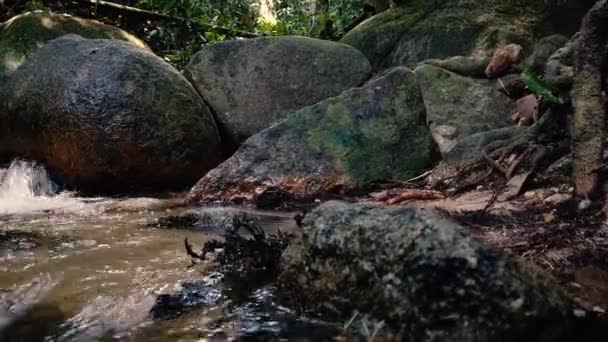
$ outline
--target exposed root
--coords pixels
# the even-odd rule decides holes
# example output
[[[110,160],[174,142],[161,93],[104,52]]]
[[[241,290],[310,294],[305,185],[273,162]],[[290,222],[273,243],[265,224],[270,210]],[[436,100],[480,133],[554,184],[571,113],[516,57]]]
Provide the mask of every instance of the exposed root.
[[[413,189],[400,189],[396,190],[387,190],[375,193],[370,194],[370,197],[377,201],[382,202],[388,205],[394,205],[401,204],[407,201],[414,200],[438,200],[445,199],[447,196],[442,192],[433,190]]]
[[[507,169],[506,169],[501,165],[489,156],[488,153],[485,148],[481,151],[483,159],[488,163],[488,164],[501,173],[506,176],[508,173]]]
[[[213,240],[205,243],[202,249],[201,253],[194,252],[191,246],[185,240],[185,245],[187,254],[194,259],[207,260],[207,256],[215,255],[214,261],[219,265],[220,269],[226,271],[253,272],[262,270],[267,271],[275,271],[278,267],[279,260],[282,253],[289,243],[294,237],[294,235],[279,231],[275,234],[267,234],[253,219],[246,215],[234,217],[233,228],[226,231],[224,235],[225,241]],[[241,228],[251,235],[251,238],[241,235],[239,232]]]

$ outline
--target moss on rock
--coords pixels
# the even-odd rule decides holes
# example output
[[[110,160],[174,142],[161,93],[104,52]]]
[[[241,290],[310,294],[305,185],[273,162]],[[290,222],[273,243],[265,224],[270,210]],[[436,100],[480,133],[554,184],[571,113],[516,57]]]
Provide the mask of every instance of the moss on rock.
[[[200,93],[214,109],[218,120],[229,142],[236,146],[254,134],[284,118],[286,114],[336,95],[345,90],[358,86],[370,77],[371,67],[367,59],[357,50],[347,45],[316,39],[292,36],[283,36],[229,41],[206,46],[194,56],[185,73]]]
[[[573,34],[586,10],[594,3],[590,0],[580,1],[571,0],[563,1],[529,0],[471,0],[467,1],[453,0],[441,0],[433,1],[414,0],[405,2],[398,7],[390,9],[365,21],[343,37],[342,42],[354,46],[365,54],[376,69],[382,69],[398,65],[411,66],[422,60],[430,58],[443,58],[459,55],[490,55],[497,46],[509,43],[517,43],[528,49],[532,48],[534,42],[540,38],[552,33]],[[568,11],[571,15],[565,16]]]
[[[515,106],[505,94],[497,90],[497,86],[494,81],[482,80],[476,80],[458,75],[449,71],[429,65],[422,65],[415,70],[424,99],[427,113],[427,123],[433,133],[441,126],[448,126],[456,128],[456,139],[463,139],[473,134],[511,125],[510,116]]]
[[[47,41],[58,38],[67,34],[76,34],[85,38],[115,39],[129,42],[141,48],[147,48],[145,43],[136,37],[120,29],[92,20],[87,20],[67,15],[56,14],[47,12],[27,12],[11,19],[0,27],[0,76],[13,72],[31,55],[43,46]]]
[[[207,175],[191,190],[190,198],[194,200],[209,199],[219,199],[230,200],[232,195],[250,198],[269,189],[279,189],[298,199],[309,199],[319,196],[323,197],[334,191],[353,190],[377,180],[390,179],[405,179],[419,174],[435,160],[435,146],[425,123],[425,110],[415,74],[406,68],[396,68],[386,74],[369,82],[363,86],[346,91],[339,95],[293,113],[283,121],[253,136],[245,142],[233,157]]]

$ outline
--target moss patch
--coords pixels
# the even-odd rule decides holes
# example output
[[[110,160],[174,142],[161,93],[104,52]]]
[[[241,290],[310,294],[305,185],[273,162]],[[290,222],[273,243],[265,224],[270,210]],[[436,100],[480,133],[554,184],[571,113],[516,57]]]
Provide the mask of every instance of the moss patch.
[[[379,92],[367,91],[358,91],[356,96],[349,94],[333,99],[321,106],[304,109],[293,118],[292,127],[299,126],[303,137],[314,151],[322,154],[330,159],[348,176],[357,183],[363,184],[382,179],[404,179],[417,175],[433,161],[433,144],[424,123],[425,119],[422,101],[413,73],[408,72],[399,83],[391,84],[392,90],[390,96],[384,95],[382,87]],[[303,131],[302,125],[306,127]]]
[[[2,26],[0,32],[0,75],[15,71],[28,57],[44,45],[47,41],[58,38],[67,34],[76,34],[86,38],[113,39],[126,41],[142,48],[147,48],[144,42],[132,35],[122,30],[90,20],[86,20],[70,16],[43,12],[29,12],[13,18]]]

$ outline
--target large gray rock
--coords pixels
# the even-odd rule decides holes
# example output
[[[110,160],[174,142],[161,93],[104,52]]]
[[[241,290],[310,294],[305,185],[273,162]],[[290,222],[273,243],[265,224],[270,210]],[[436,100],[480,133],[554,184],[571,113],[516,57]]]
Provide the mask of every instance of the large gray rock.
[[[237,145],[247,138],[283,118],[288,113],[336,95],[345,90],[358,86],[368,79],[371,73],[371,66],[365,57],[358,51],[347,45],[304,37],[284,36],[230,41],[209,45],[196,54],[186,69],[185,74],[215,111],[220,125],[231,142]]]
[[[232,157],[201,179],[190,192],[190,200],[217,199],[229,200],[237,198],[251,199],[270,190],[289,194],[291,198],[306,199],[351,190],[381,179],[405,179],[419,174],[432,163],[434,155],[434,144],[425,123],[424,105],[413,72],[405,68],[397,68],[378,78],[373,80],[362,87],[349,90],[335,97],[297,111],[284,120],[248,139]]]
[[[12,18],[0,26],[0,78],[13,72],[30,56],[34,53],[49,40],[55,39],[67,34],[77,34],[86,38],[98,38],[123,40],[141,48],[147,48],[145,43],[136,37],[123,30],[92,20],[83,19],[66,15],[43,12],[28,12]]]
[[[160,58],[147,51],[125,42],[114,40],[88,40],[73,34],[49,42],[23,64],[0,88],[0,155],[22,156],[43,162],[52,173],[80,189],[107,192],[135,190],[149,190],[158,191],[187,185],[208,170],[218,165],[221,158],[218,133],[212,115],[192,85],[176,70]]]
[[[305,216],[302,227],[303,237],[291,244],[282,256],[282,271],[278,280],[279,298],[287,305],[314,311],[332,308],[342,320],[347,321],[355,310],[375,321],[384,321],[396,336],[396,340],[431,341],[518,341],[522,339],[533,341],[555,341],[568,330],[572,311],[571,303],[564,291],[551,279],[541,271],[519,263],[499,251],[473,239],[466,229],[440,218],[425,209],[405,208],[390,208],[379,206],[338,202],[327,202]]]
[[[373,17],[362,23],[345,35],[341,41],[358,49],[366,55],[376,70],[399,65],[412,66],[416,63],[429,58],[443,58],[473,54],[480,56],[490,56],[497,46],[516,42],[529,50],[539,34],[544,35],[556,33],[570,35],[576,31],[585,12],[594,4],[595,0],[534,0],[513,2],[501,0],[442,0],[438,1],[418,0],[402,1],[399,7],[392,8]]]
[[[475,80],[429,65],[423,65],[415,70],[424,100],[427,113],[427,124],[440,147],[443,154],[447,153],[456,142],[473,134],[499,128],[511,126],[511,116],[514,105],[507,95],[497,90],[496,81],[480,80]],[[449,140],[449,145],[440,139]],[[453,128],[447,131],[446,127]],[[444,132],[449,132],[448,137]]]

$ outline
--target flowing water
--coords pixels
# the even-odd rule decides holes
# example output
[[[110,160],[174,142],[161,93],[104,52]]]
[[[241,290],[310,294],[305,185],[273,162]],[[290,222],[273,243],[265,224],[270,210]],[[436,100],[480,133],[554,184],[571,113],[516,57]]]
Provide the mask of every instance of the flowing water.
[[[225,279],[209,265],[194,265],[184,251],[184,237],[196,246],[219,236],[220,230],[212,228],[204,231],[153,228],[150,224],[162,217],[178,214],[187,209],[169,205],[170,201],[151,199],[80,198],[75,193],[59,192],[42,167],[16,160],[8,168],[0,169],[0,341],[212,341],[235,340],[286,340],[317,341],[336,335],[332,326],[300,318],[273,302],[273,287],[263,277],[243,278],[237,274]],[[264,229],[270,231],[296,229],[289,213],[248,212],[257,218]],[[228,214],[231,208],[214,208]]]

